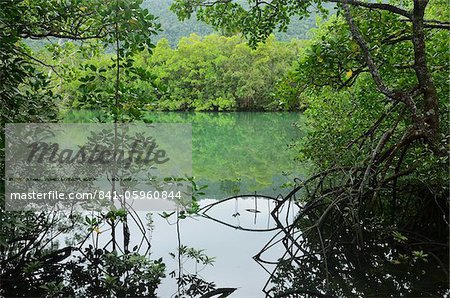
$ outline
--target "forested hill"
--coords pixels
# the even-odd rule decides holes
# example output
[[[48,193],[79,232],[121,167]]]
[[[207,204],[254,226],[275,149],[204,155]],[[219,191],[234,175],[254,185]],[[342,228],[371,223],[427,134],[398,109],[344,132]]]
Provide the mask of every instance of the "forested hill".
[[[197,35],[204,36],[211,34],[215,31],[211,26],[200,21],[197,21],[195,17],[182,21],[178,19],[175,13],[170,10],[170,7],[174,0],[144,0],[141,6],[147,9],[152,14],[158,17],[158,20],[161,25],[162,31],[156,36],[153,39],[155,43],[162,38],[166,38],[172,47],[176,46],[181,38],[189,36],[192,33],[196,33]],[[312,28],[316,27],[316,19],[319,15],[313,12],[310,16],[300,20],[296,18],[293,18],[286,32],[274,32],[274,34],[279,41],[289,41],[294,38],[301,39],[308,39],[311,37],[309,31]],[[27,44],[34,50],[38,50],[49,41],[46,40],[27,40]],[[245,0],[240,0],[236,2],[245,2]],[[325,6],[331,8],[330,4]]]
[[[185,21],[179,21],[176,15],[170,9],[173,0],[144,0],[142,7],[148,9],[153,14],[158,17],[163,31],[158,35],[157,40],[163,37],[167,38],[172,46],[176,45],[181,37],[188,36],[192,33],[195,33],[202,36],[209,35],[215,31],[212,27],[193,18]],[[311,16],[302,20],[293,19],[287,31],[288,32],[276,32],[275,34],[278,40],[288,41],[293,38],[304,39],[308,38],[308,32],[316,23],[316,14],[312,14]]]

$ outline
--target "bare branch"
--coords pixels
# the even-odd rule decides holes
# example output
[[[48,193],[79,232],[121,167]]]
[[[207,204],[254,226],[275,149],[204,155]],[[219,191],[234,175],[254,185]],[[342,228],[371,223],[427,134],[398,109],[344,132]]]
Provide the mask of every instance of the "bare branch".
[[[328,0],[328,2],[338,3],[343,4],[348,4],[354,6],[363,7],[371,9],[376,9],[381,10],[388,11],[395,14],[401,15],[409,19],[411,18],[411,13],[403,9],[393,5],[385,3],[372,3],[364,2],[356,0]]]
[[[107,35],[106,33],[102,34],[84,36],[80,36],[68,34],[64,34],[52,32],[42,33],[33,33],[29,32],[31,33],[24,33],[20,35],[21,38],[40,39],[50,37],[75,40],[81,40],[100,39],[106,37]]]
[[[379,91],[389,98],[391,99],[403,101],[403,99],[399,97],[397,93],[392,90],[385,85],[382,79],[377,66],[376,66],[371,54],[369,48],[367,44],[353,20],[350,10],[349,6],[345,3],[343,5],[345,17],[350,28],[353,37],[358,44],[361,49],[366,62],[372,77]]]
[[[434,139],[439,129],[439,113],[438,98],[436,88],[433,82],[431,74],[428,67],[425,42],[424,23],[424,16],[426,7],[428,1],[414,0],[414,7],[412,19],[413,35],[413,42],[414,54],[415,68],[414,68],[419,85],[424,97],[425,106],[424,107],[425,120],[427,127],[430,131],[430,136]]]
[[[410,41],[412,40],[412,36],[408,35],[405,35],[401,36],[393,37],[389,38],[389,37],[383,40],[382,39],[382,43],[390,45],[396,44],[405,41]]]
[[[57,70],[56,69],[54,65],[48,64],[28,54],[27,53],[16,48],[16,51],[20,54],[27,57],[28,58],[46,67],[47,67],[51,68],[53,72],[55,72],[56,75],[61,78],[61,76]]]
[[[437,20],[424,20],[424,27],[426,28],[441,29],[450,30],[450,22],[443,21]]]
[[[424,28],[433,29],[439,29],[450,30],[450,24],[426,24],[428,23],[424,24]]]
[[[450,22],[447,22],[435,20],[423,20],[423,27],[429,29],[437,29],[450,30]],[[399,21],[406,22],[410,22],[413,20],[409,19],[403,19]]]

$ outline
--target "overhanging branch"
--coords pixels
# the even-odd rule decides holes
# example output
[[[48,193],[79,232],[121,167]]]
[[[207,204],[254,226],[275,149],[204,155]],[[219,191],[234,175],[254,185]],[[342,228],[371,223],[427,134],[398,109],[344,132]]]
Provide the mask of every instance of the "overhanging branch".
[[[356,0],[326,0],[329,2],[343,4],[348,4],[354,6],[363,7],[371,9],[375,9],[388,11],[395,14],[401,15],[409,19],[411,18],[411,13],[399,7],[390,4],[384,3],[372,3],[364,2]]]
[[[350,28],[351,33],[361,50],[370,73],[379,91],[389,98],[396,100],[401,100],[396,94],[396,93],[385,85],[377,67],[370,52],[368,45],[359,31],[351,15],[350,9],[346,3],[343,4],[345,18]]]

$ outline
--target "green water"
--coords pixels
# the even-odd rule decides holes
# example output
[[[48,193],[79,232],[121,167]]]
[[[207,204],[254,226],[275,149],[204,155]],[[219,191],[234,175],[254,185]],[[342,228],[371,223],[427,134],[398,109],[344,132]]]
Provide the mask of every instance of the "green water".
[[[286,112],[275,113],[271,112],[196,113],[190,112],[159,112],[146,115],[146,120],[156,123],[192,123],[192,156],[193,174],[198,185],[208,185],[205,191],[205,197],[212,198],[221,198],[232,195],[248,193],[255,193],[275,196],[289,191],[294,178],[304,176],[306,172],[304,166],[294,160],[297,154],[291,145],[304,136],[303,123],[303,117],[300,113]],[[96,116],[94,112],[74,112],[66,115],[65,122],[92,122]]]

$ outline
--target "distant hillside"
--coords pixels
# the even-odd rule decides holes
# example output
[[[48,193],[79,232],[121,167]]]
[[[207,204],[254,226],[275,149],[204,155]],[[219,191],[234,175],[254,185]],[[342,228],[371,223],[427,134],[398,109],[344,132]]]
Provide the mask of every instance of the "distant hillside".
[[[214,33],[214,29],[210,26],[193,18],[182,22],[178,20],[177,15],[170,10],[170,6],[174,0],[144,0],[142,7],[148,9],[150,13],[158,17],[163,31],[159,35],[154,38],[155,43],[162,38],[166,38],[172,47],[176,46],[181,37],[186,37],[193,33],[204,36]],[[308,31],[316,25],[316,14],[312,13],[310,17],[300,20],[294,17],[292,20],[287,32],[275,32],[276,39],[283,41],[289,41],[294,38],[301,39],[309,39]],[[46,44],[48,44],[48,40],[27,40],[26,43],[35,51],[39,50]],[[239,0],[243,2],[246,0]]]
[[[194,18],[183,22],[179,21],[177,17],[169,8],[173,0],[145,0],[142,6],[147,9],[156,16],[158,16],[163,30],[156,39],[159,39],[163,37],[167,38],[172,46],[176,45],[179,39],[183,36],[188,36],[191,32],[203,36],[210,34],[214,32],[213,28],[203,23],[198,21]],[[316,15],[312,14],[309,18],[300,21],[300,20],[293,18],[291,24],[286,32],[278,32],[275,34],[278,39],[287,41],[293,38],[304,39],[308,38],[308,31],[315,26],[316,20],[315,22]]]

